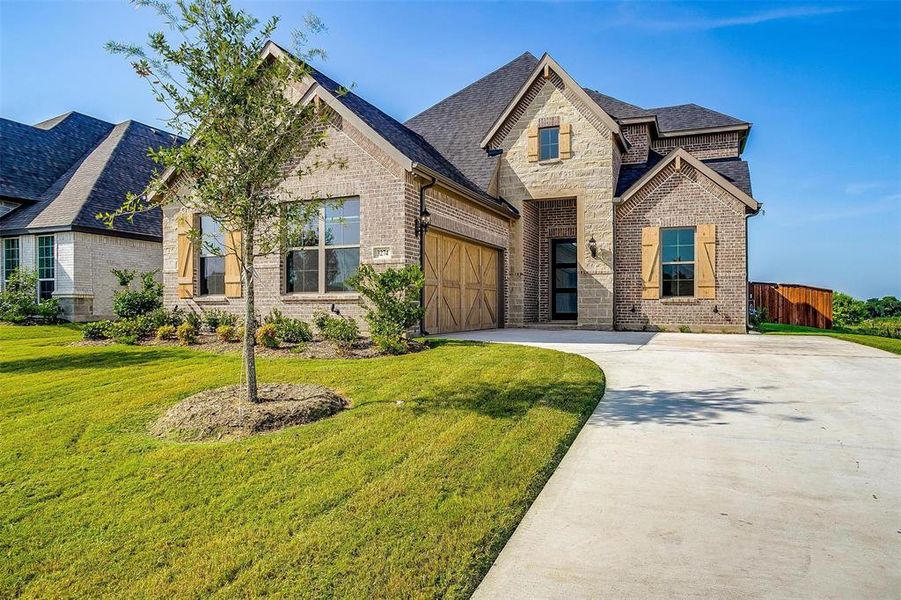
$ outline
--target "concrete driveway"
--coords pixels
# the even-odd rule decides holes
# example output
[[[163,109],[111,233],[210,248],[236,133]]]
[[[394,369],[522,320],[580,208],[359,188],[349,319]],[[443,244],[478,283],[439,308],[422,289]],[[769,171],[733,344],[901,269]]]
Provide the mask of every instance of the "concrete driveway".
[[[509,329],[466,334],[453,337],[534,345],[581,354],[600,364],[607,376],[607,393],[476,592],[475,598],[901,598],[901,356],[825,337],[788,336],[613,333]]]

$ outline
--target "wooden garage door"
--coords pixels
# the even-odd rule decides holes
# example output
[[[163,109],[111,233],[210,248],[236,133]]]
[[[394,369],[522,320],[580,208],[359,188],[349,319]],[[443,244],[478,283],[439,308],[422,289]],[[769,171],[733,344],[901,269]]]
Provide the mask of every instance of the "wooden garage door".
[[[426,266],[425,270],[426,330],[431,334],[493,328],[498,327],[499,276],[498,261],[499,251],[490,247],[435,232],[429,232],[426,237]]]

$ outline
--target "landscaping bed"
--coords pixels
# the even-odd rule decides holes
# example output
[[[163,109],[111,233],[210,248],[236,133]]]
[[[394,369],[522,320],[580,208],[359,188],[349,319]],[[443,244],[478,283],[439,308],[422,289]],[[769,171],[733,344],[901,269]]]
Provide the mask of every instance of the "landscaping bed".
[[[437,340],[430,351],[368,360],[303,360],[259,358],[260,383],[321,384],[348,400],[351,406],[316,422],[259,435],[183,444],[154,436],[149,429],[173,406],[199,392],[240,383],[242,361],[237,351],[218,354],[182,346],[70,345],[82,335],[77,327],[0,327],[0,553],[0,597],[258,597],[469,597],[600,399],[604,375],[586,358],[537,348]]]

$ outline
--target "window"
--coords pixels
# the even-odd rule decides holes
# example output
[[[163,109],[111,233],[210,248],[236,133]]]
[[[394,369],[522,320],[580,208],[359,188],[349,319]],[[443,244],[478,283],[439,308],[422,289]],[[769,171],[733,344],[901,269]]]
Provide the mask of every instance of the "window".
[[[559,125],[552,127],[543,127],[539,129],[539,161],[555,159],[559,158]]]
[[[661,229],[662,297],[689,297],[694,296],[695,264],[695,250],[694,246],[695,232],[694,228]]]
[[[55,289],[55,236],[37,236],[38,254],[38,295],[40,300],[50,299]]]
[[[354,198],[334,203],[326,203],[322,210],[290,236],[286,245],[285,271],[286,277],[286,293],[318,293],[352,291],[346,281],[357,271],[360,260],[360,199]],[[302,204],[285,206],[285,218],[291,220],[302,219]]]
[[[10,275],[20,267],[20,251],[19,238],[7,238],[3,240],[3,265],[4,283],[9,280]]]
[[[19,204],[6,201],[0,201],[0,217],[4,216],[19,206]]]
[[[199,267],[200,295],[224,295],[225,291],[224,277],[225,273],[225,250],[224,237],[221,225],[214,219],[207,215],[202,215],[200,219],[200,262]]]

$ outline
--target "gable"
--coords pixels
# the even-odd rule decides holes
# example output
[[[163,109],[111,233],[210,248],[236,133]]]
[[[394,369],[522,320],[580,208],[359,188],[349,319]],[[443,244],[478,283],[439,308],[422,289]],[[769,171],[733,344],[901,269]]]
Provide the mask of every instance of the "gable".
[[[622,136],[618,123],[595,102],[582,87],[577,84],[549,55],[545,54],[523,85],[480,142],[482,148],[497,148],[522,115],[544,85],[550,83],[560,90],[600,132],[611,132],[622,150],[627,148],[628,144]]]

